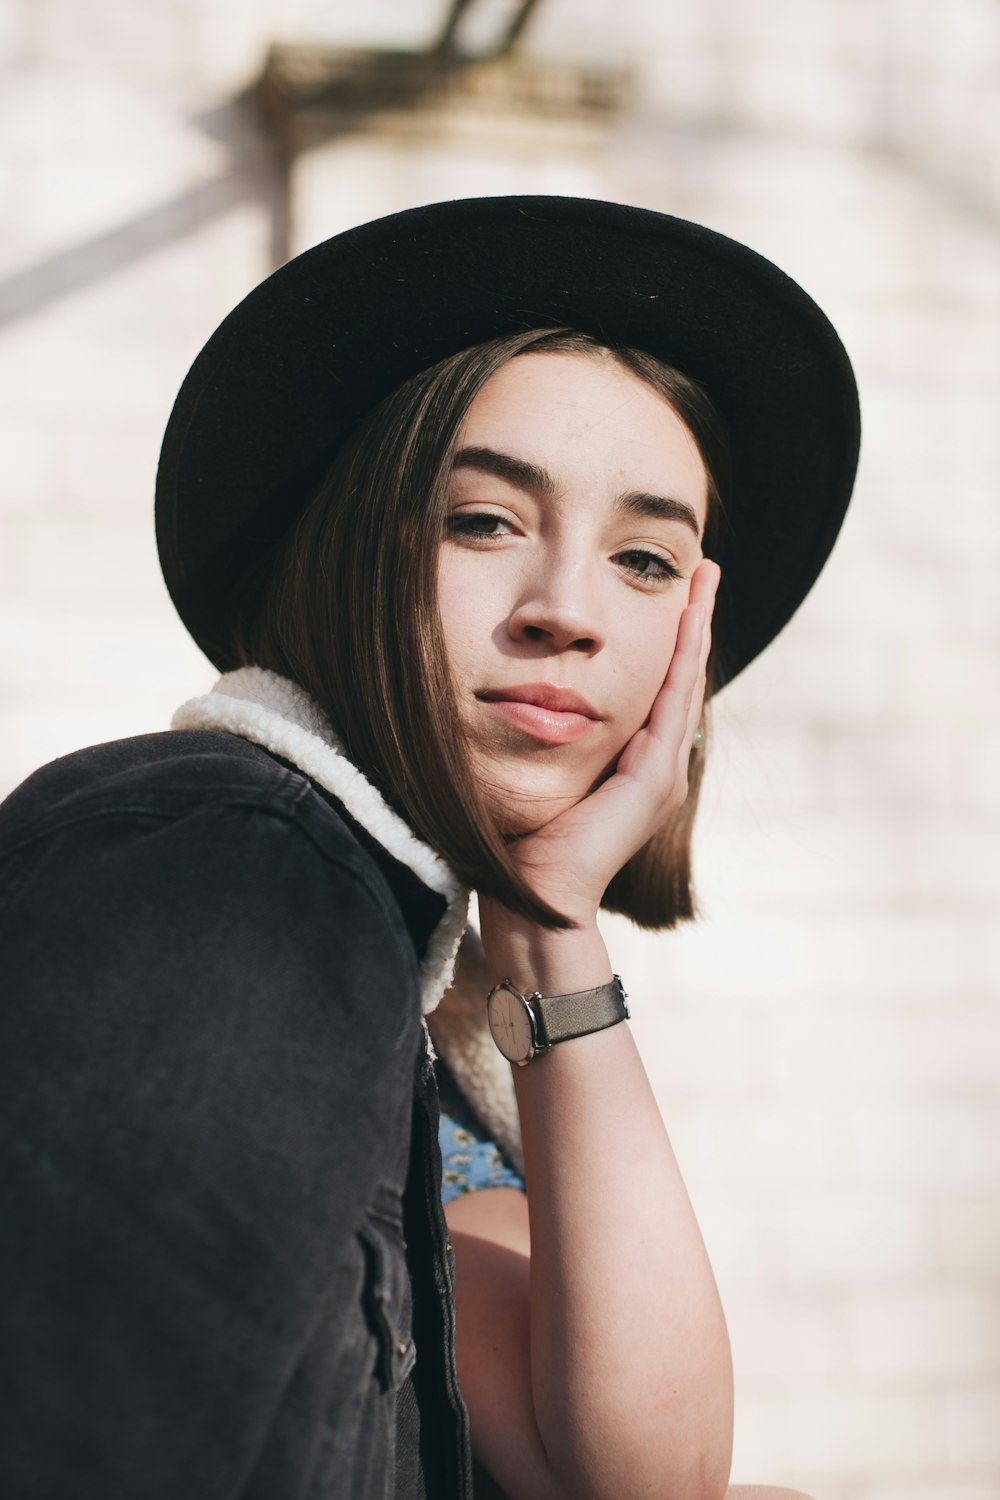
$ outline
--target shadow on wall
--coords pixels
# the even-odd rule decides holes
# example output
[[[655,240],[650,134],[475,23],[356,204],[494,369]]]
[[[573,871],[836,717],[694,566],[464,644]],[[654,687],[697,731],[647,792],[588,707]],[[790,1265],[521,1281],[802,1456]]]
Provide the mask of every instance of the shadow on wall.
[[[455,92],[454,84],[470,70],[492,70],[511,54],[539,0],[519,0],[503,29],[470,52],[462,48],[476,9],[476,0],[454,0],[437,43],[423,52],[351,52],[328,48],[272,46],[259,77],[234,99],[209,112],[197,122],[207,134],[231,148],[230,168],[113,228],[0,280],[0,328],[28,319],[65,296],[98,283],[215,220],[246,201],[262,204],[269,218],[272,267],[276,268],[290,257],[290,170],[296,154],[358,128],[371,112],[435,106]],[[529,72],[540,72],[539,65],[528,64]]]

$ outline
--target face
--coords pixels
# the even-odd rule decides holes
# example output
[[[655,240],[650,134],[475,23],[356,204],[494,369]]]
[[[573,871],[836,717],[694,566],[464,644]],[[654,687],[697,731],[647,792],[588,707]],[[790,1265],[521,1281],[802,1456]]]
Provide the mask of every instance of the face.
[[[612,771],[622,749],[645,721],[668,668],[694,568],[701,559],[707,495],[706,471],[689,430],[660,395],[608,355],[540,351],[516,357],[500,369],[478,393],[460,435],[439,566],[439,608],[450,669],[478,774],[505,814],[505,831],[519,834],[541,826],[584,796]]]

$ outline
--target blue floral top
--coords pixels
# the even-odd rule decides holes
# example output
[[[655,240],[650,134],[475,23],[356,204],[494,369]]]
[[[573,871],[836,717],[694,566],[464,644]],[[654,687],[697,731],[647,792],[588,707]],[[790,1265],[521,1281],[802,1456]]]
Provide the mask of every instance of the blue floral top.
[[[524,1192],[524,1181],[486,1132],[467,1104],[444,1064],[438,1058],[436,1066],[441,1108],[439,1138],[442,1157],[442,1201],[446,1204],[464,1193],[492,1187],[512,1187]]]

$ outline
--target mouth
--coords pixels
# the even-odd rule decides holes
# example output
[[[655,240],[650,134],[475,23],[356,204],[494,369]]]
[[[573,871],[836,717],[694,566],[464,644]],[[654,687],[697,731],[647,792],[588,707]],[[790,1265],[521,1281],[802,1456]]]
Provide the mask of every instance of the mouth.
[[[486,705],[510,728],[519,731],[539,743],[554,745],[569,744],[592,732],[601,720],[601,714],[579,694],[549,683],[520,685],[480,691],[475,697]]]

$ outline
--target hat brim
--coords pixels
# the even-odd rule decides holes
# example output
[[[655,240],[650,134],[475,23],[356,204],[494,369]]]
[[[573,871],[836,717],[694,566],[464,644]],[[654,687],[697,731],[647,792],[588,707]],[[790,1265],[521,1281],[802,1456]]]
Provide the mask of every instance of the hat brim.
[[[228,316],[199,355],[181,387],[165,434],[157,480],[157,538],[166,585],[185,625],[211,660],[223,670],[233,666],[231,636],[242,584],[257,558],[289,528],[340,445],[361,418],[405,379],[452,353],[502,334],[538,327],[570,326],[609,344],[638,346],[701,382],[723,417],[731,449],[731,485],[718,557],[724,573],[718,604],[720,678],[730,681],[775,637],[804,599],[830,553],[850,498],[858,457],[860,426],[856,385],[846,352],[827,317],[798,285],[767,260],[726,236],[672,216],[596,200],[546,197],[504,197],[447,202],[409,210],[348,231],[301,254],[264,281]]]

